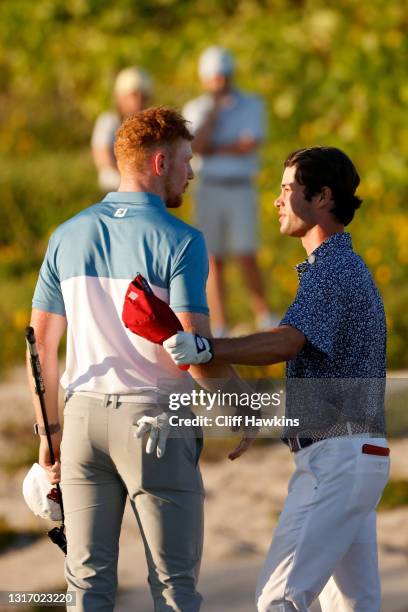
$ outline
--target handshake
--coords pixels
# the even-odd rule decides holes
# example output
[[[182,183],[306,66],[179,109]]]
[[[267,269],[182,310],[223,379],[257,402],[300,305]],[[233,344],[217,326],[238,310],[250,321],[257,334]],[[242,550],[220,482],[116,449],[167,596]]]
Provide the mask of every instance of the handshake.
[[[163,342],[163,346],[176,365],[196,365],[208,363],[213,357],[213,352],[210,340],[197,334],[181,331],[175,334]]]

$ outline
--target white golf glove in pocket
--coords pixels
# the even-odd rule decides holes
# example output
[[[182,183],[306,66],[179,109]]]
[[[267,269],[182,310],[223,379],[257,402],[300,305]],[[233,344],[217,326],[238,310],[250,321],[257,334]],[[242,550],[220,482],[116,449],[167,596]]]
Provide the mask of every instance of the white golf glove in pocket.
[[[149,432],[149,436],[146,445],[146,453],[149,454],[153,453],[155,448],[157,457],[160,458],[164,456],[166,447],[167,439],[170,431],[169,416],[164,412],[155,417],[147,416],[141,417],[137,422],[137,430],[134,435],[138,438],[142,438],[146,432]]]
[[[186,332],[179,332],[163,342],[163,346],[176,364],[177,365],[195,365],[204,364],[210,361],[213,356],[211,344],[208,339],[197,334]]]

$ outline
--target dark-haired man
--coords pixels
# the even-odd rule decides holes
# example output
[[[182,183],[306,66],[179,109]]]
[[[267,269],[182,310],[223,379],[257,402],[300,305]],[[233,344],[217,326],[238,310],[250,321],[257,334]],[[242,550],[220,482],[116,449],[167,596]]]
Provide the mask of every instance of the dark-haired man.
[[[277,329],[243,338],[204,340],[205,350],[197,351],[197,343],[190,334],[180,333],[166,341],[165,347],[177,363],[203,363],[212,358],[218,363],[261,364],[287,361],[287,416],[300,418],[300,427],[284,431],[284,440],[295,455],[296,469],[289,486],[289,493],[259,580],[256,598],[259,612],[306,612],[318,596],[323,612],[380,612],[380,597],[376,537],[376,507],[388,478],[389,468],[389,451],[385,437],[384,390],[386,359],[386,327],[382,301],[370,273],[361,258],[353,251],[350,236],[344,229],[362,202],[355,194],[360,178],[351,160],[341,150],[330,147],[313,147],[293,152],[286,160],[280,194],[276,201],[281,233],[300,238],[307,254],[306,260],[297,266],[299,285],[297,295]],[[243,438],[242,449],[247,448],[251,441]]]
[[[120,320],[126,288],[138,272],[148,280],[155,294],[169,303],[178,316],[184,328],[204,334],[209,334],[208,310],[204,293],[209,264],[202,233],[169,214],[167,209],[181,206],[183,194],[193,176],[191,165],[191,136],[181,115],[169,108],[150,108],[126,119],[116,134],[115,153],[121,178],[119,189],[58,227],[51,237],[34,295],[31,324],[35,329],[46,389],[46,405],[57,463],[51,465],[46,436],[40,438],[39,463],[48,470],[50,482],[61,482],[65,508],[68,546],[65,574],[69,590],[76,593],[76,612],[112,612],[115,600],[120,529],[126,501],[129,497],[144,543],[155,612],[198,612],[202,600],[196,586],[201,557],[203,529],[203,489],[198,463],[202,442],[193,435],[167,439],[166,452],[160,440],[155,454],[146,453],[138,436],[140,422],[152,428],[152,440],[161,434],[159,416],[173,387],[191,390],[192,381],[188,373],[176,368],[162,347],[130,333]],[[66,392],[62,443],[58,414],[58,347],[62,336],[68,327],[66,369],[61,382]],[[191,376],[214,378],[231,376],[231,367],[211,365],[190,369]],[[34,400],[40,431],[43,424],[39,404]]]

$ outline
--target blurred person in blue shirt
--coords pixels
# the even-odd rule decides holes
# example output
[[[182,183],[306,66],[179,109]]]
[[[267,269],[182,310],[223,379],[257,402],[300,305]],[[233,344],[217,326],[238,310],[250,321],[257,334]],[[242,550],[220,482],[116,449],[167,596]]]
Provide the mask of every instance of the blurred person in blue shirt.
[[[255,257],[258,246],[257,232],[258,196],[254,181],[259,168],[259,148],[265,137],[266,127],[265,113],[263,101],[257,96],[240,91],[233,85],[234,63],[232,55],[222,47],[212,46],[203,52],[199,61],[199,75],[206,93],[188,102],[183,109],[184,116],[191,124],[194,135],[193,150],[197,154],[195,172],[201,179],[195,193],[197,226],[204,232],[210,256],[210,275],[208,285],[208,297],[212,318],[214,335],[219,336],[226,333],[227,323],[225,309],[224,263],[226,256],[231,255],[236,258],[243,272],[250,295],[258,329],[270,328],[278,322],[271,314],[266,299],[260,271]]]

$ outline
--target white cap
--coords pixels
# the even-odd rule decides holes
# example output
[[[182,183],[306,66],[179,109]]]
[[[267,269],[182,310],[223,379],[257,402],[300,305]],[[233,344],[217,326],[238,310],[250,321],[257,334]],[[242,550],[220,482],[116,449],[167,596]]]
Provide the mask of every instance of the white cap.
[[[25,501],[34,514],[48,520],[59,521],[62,519],[61,507],[57,499],[57,489],[49,482],[46,470],[37,463],[34,463],[24,479],[22,488]]]
[[[218,75],[231,75],[234,70],[234,59],[230,52],[220,46],[211,46],[202,53],[200,57],[198,70],[201,81]]]
[[[117,76],[114,85],[114,91],[115,95],[124,95],[133,92],[139,91],[146,95],[152,94],[152,81],[147,72],[142,69],[134,66],[123,69]]]

